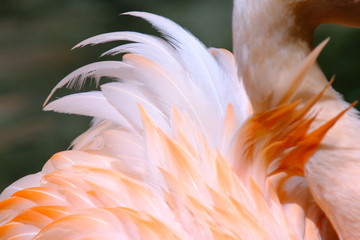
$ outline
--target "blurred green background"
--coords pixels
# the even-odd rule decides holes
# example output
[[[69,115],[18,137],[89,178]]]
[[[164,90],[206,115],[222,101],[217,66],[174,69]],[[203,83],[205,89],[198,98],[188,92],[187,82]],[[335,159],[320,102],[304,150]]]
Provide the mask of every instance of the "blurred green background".
[[[73,139],[89,127],[90,118],[41,111],[41,106],[54,85],[72,71],[81,66],[98,60],[99,54],[115,45],[111,43],[104,46],[87,47],[70,51],[75,44],[88,37],[106,32],[125,30],[133,30],[150,33],[155,33],[148,24],[141,20],[127,16],[119,16],[119,13],[134,10],[148,11],[168,17],[189,30],[208,46],[231,49],[231,0],[185,0],[179,1],[159,0],[1,0],[0,5],[0,191],[12,182],[25,175],[39,171],[44,163],[56,152],[67,149]],[[349,102],[360,98],[360,30],[329,25],[325,25],[318,30],[314,41],[317,43],[331,35],[331,40],[320,57],[319,61],[327,76],[336,75],[334,86]]]

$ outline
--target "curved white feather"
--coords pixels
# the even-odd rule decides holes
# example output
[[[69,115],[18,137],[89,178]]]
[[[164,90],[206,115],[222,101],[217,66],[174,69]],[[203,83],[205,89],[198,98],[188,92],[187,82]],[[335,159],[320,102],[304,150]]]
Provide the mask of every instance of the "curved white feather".
[[[158,99],[149,92],[142,88],[136,85],[127,83],[109,83],[101,86],[102,91],[104,95],[113,106],[118,109],[121,109],[121,112],[126,119],[130,122],[134,123],[135,128],[142,129],[142,125],[140,115],[139,116],[138,104],[142,105],[148,112],[159,124],[162,129],[168,129],[169,121],[169,117],[161,110],[160,101],[162,101]]]
[[[136,16],[144,19],[149,22],[164,35],[169,42],[178,50],[178,54],[193,80],[197,82],[200,88],[210,95],[214,105],[219,110],[221,115],[225,114],[226,106],[222,106],[219,94],[224,86],[220,82],[222,79],[219,72],[219,68],[214,60],[208,52],[203,44],[195,38],[192,34],[185,30],[175,23],[161,16],[143,12],[129,12],[124,14]]]
[[[151,14],[139,12],[126,13],[143,18],[152,23],[158,30],[164,34],[167,41],[160,38],[133,32],[118,32],[100,35],[87,39],[74,47],[80,47],[90,44],[97,44],[111,41],[124,40],[133,42],[111,49],[103,54],[116,54],[126,52],[132,53],[129,55],[125,55],[122,63],[110,62],[101,62],[88,65],[75,71],[67,76],[55,87],[50,95],[58,88],[67,84],[71,87],[75,85],[82,85],[86,76],[95,76],[97,81],[103,75],[128,83],[123,90],[133,84],[136,85],[137,100],[133,101],[132,106],[142,98],[142,102],[157,102],[156,106],[150,107],[157,112],[161,111],[164,116],[153,120],[161,127],[167,126],[166,122],[158,123],[165,116],[170,116],[172,104],[180,110],[186,112],[193,118],[210,140],[216,138],[223,120],[228,104],[233,104],[236,117],[241,124],[248,115],[248,101],[241,82],[237,78],[236,67],[232,56],[224,51],[212,49],[208,51],[203,44],[188,32],[168,19]],[[125,112],[128,114],[134,111],[124,104],[125,100],[119,101],[114,97],[110,103],[121,113]],[[138,114],[130,114],[135,122],[137,127],[141,127],[141,121]],[[145,96],[140,96],[145,92]],[[117,99],[121,99],[120,95]]]
[[[126,128],[131,129],[131,126],[121,113],[116,110],[108,101],[100,91],[90,91],[92,92],[79,93],[66,96],[51,102],[43,109],[46,111],[54,111],[64,113],[75,114],[96,117],[102,120],[108,120],[118,124]]]
[[[162,66],[171,67],[178,65],[174,52],[175,48],[163,39],[158,37],[136,32],[120,31],[121,32],[116,32],[101,34],[87,39],[83,41],[76,45],[73,49],[78,47],[82,47],[86,45],[92,45],[114,41],[126,41],[135,42],[141,44],[142,46],[146,45],[148,47],[142,49],[141,55],[143,55],[148,51],[155,51],[158,53],[152,55],[150,59],[152,59],[156,62],[160,63]],[[110,52],[115,51],[118,47],[116,47],[111,50],[109,50]],[[106,55],[104,52],[101,56]],[[122,48],[121,44],[120,48]]]
[[[129,70],[130,70],[129,66],[122,62],[116,61],[104,61],[100,62],[93,63],[83,66],[69,74],[63,79],[54,87],[49,95],[45,101],[44,106],[46,105],[49,100],[56,90],[66,85],[71,88],[77,86],[81,88],[83,85],[85,80],[89,77],[93,77],[98,85],[100,77],[113,77],[120,73],[123,76],[129,74]]]

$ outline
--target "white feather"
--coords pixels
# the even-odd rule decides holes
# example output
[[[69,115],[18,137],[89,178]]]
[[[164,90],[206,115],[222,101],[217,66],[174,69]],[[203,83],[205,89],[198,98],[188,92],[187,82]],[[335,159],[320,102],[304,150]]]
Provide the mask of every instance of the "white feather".
[[[224,94],[221,99],[224,106],[227,106],[227,104],[231,103],[234,109],[235,114],[238,119],[238,125],[241,126],[242,124],[250,114],[249,111],[250,102],[249,101],[242,80],[237,77],[237,69],[235,59],[232,53],[224,49],[209,48],[209,50],[215,58],[219,66],[222,71],[223,87]]]
[[[143,12],[129,12],[127,14],[139,17],[144,19],[151,23],[154,27],[164,34],[165,38],[177,49],[177,52],[192,79],[197,82],[198,86],[211,96],[211,100],[221,115],[225,114],[226,106],[222,106],[220,99],[222,96],[222,88],[224,87],[221,81],[222,79],[219,71],[219,67],[209,53],[203,44],[199,41],[190,33],[171,21],[161,16]]]
[[[154,123],[166,133],[171,135],[176,134],[170,126],[170,118],[173,107],[188,115],[189,121],[195,123],[205,135],[209,144],[214,147],[219,145],[224,146],[224,142],[220,143],[217,139],[222,128],[226,110],[229,104],[233,105],[237,123],[241,124],[249,114],[248,101],[241,82],[237,77],[237,71],[233,56],[224,50],[210,49],[210,51],[197,39],[188,32],[168,19],[148,13],[132,12],[128,14],[143,18],[150,22],[164,35],[165,39],[134,32],[117,32],[95,36],[84,41],[74,47],[80,47],[90,44],[92,45],[112,41],[128,41],[132,42],[113,48],[102,55],[110,54],[131,53],[123,55],[123,62],[109,61],[90,64],[75,71],[68,75],[55,87],[50,95],[58,88],[67,84],[71,87],[76,85],[81,86],[87,76],[95,77],[97,83],[102,76],[111,77],[117,81],[102,85],[101,90],[103,96],[88,96],[88,102],[86,95],[95,93],[86,93],[58,100],[45,109],[87,115],[95,117],[94,126],[74,141],[74,149],[90,149],[95,150],[106,146],[109,139],[104,137],[108,130],[122,128],[128,129],[134,134],[143,134],[143,125],[138,108],[139,104],[143,107]],[[70,105],[73,100],[79,101],[79,105]],[[127,123],[131,124],[135,128],[131,130]],[[111,122],[102,122],[103,119]],[[81,107],[84,103],[85,107]]]
[[[148,113],[159,125],[162,129],[167,130],[169,123],[169,119],[167,115],[160,109],[162,107],[156,102],[160,102],[153,96],[151,96],[151,93],[145,89],[133,84],[125,83],[109,83],[101,86],[102,91],[104,95],[113,106],[119,110],[128,121],[133,123],[135,128],[142,129],[142,124],[139,112],[138,105],[139,104],[145,108]]]
[[[88,45],[92,45],[114,41],[129,41],[139,43],[144,46],[144,45],[148,46],[146,48],[142,48],[142,52],[139,53],[144,57],[147,51],[155,52],[157,54],[152,54],[149,58],[163,66],[167,68],[172,68],[179,64],[174,53],[175,48],[163,39],[158,37],[135,32],[121,31],[123,32],[117,32],[101,34],[87,39],[76,45],[74,48],[81,47]],[[110,53],[114,55],[118,48],[119,47],[116,47],[108,51]],[[101,56],[108,54],[108,53],[103,53]],[[122,48],[122,44],[121,46],[119,48]],[[127,50],[129,52],[133,51]]]
[[[78,86],[80,89],[83,85],[85,80],[89,77],[93,77],[98,85],[100,78],[105,76],[112,77],[116,76],[118,74],[125,75],[130,72],[129,66],[122,62],[116,61],[104,61],[102,62],[98,62],[89,64],[82,67],[76,70],[69,74],[63,79],[54,87],[44,103],[45,106],[49,100],[56,90],[66,85],[71,88]]]
[[[54,111],[64,113],[75,114],[96,117],[102,120],[108,120],[118,124],[126,128],[131,129],[131,126],[128,122],[107,100],[100,91],[90,91],[92,92],[79,93],[66,96],[51,102],[43,109],[46,111]]]

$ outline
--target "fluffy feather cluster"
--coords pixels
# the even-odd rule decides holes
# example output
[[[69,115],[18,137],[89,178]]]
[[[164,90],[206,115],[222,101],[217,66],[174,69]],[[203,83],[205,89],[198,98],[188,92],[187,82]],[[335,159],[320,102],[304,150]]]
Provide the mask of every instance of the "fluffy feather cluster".
[[[114,82],[101,84],[101,90],[69,95],[49,103],[44,109],[95,117],[91,128],[74,141],[73,150],[57,153],[47,162],[41,172],[23,178],[11,185],[0,196],[0,239],[182,239],[319,239],[328,233],[328,221],[313,200],[303,176],[303,166],[308,158],[317,148],[322,138],[340,115],[313,132],[307,133],[315,115],[310,115],[311,109],[322,93],[307,103],[293,102],[291,96],[316,58],[324,44],[317,48],[289,78],[291,86],[285,94],[278,96],[275,108],[251,116],[251,108],[241,81],[238,77],[234,59],[231,53],[222,49],[207,49],[192,35],[168,19],[152,14],[140,12],[127,13],[142,18],[148,21],[163,34],[164,39],[135,32],[117,32],[99,35],[86,40],[76,46],[93,45],[113,41],[130,41],[106,52],[102,55],[124,54],[122,61],[104,61],[87,65],[68,75],[54,88],[49,97],[61,86],[81,86],[87,78],[92,77],[99,83],[102,77],[110,77]]]

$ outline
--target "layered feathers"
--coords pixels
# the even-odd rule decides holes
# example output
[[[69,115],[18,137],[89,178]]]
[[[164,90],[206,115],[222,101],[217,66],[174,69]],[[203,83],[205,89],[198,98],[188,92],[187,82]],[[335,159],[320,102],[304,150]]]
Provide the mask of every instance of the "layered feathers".
[[[288,77],[298,69],[304,58],[313,52],[312,42],[315,29],[322,23],[333,23],[360,26],[360,1],[354,0],[304,0],[300,1],[294,0],[234,0],[233,29],[234,53],[245,88],[255,112],[262,112],[272,107],[279,94],[285,92],[291,84]],[[360,185],[354,183],[360,181],[360,148],[358,142],[360,134],[360,124],[358,113],[355,109],[350,109],[329,131],[318,149],[305,164],[305,176],[313,197],[317,203],[326,214],[337,232],[340,239],[360,239],[360,204]],[[329,87],[314,106],[312,111],[318,113],[309,129],[313,130],[318,128],[344,109],[350,107],[334,89]],[[328,82],[324,74],[318,65],[314,63],[304,77],[302,83],[297,86],[292,94],[292,100],[305,102],[311,99],[326,87]]]
[[[196,38],[168,19],[148,13],[132,12],[128,14],[143,18],[148,21],[163,34],[164,39],[135,32],[118,32],[99,35],[82,42],[76,47],[121,40],[130,41],[105,53],[113,55],[124,53],[122,61],[109,61],[90,64],[79,69],[68,75],[53,89],[46,103],[57,88],[81,86],[87,78],[94,78],[100,86],[100,90],[65,96],[46,105],[45,109],[94,117],[92,126],[73,142],[73,150],[57,153],[44,166],[41,172],[26,177],[11,185],[0,195],[0,239],[254,239],[319,239],[334,236],[329,222],[312,197],[304,177],[304,165],[310,156],[315,152],[326,133],[344,112],[336,114],[315,129],[310,130],[318,112],[312,110],[325,91],[320,91],[309,101],[297,101],[293,99],[296,88],[302,81],[324,44],[317,49],[287,76],[288,83],[284,91],[274,92],[271,107],[253,113],[242,80],[238,78],[234,58],[230,52],[222,49],[206,49]],[[110,77],[113,82],[101,84],[101,77]]]

